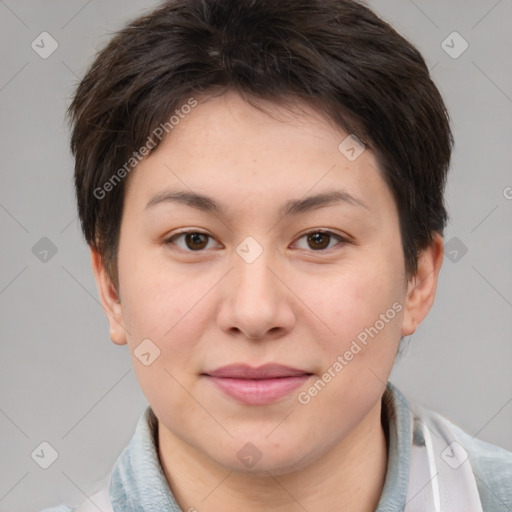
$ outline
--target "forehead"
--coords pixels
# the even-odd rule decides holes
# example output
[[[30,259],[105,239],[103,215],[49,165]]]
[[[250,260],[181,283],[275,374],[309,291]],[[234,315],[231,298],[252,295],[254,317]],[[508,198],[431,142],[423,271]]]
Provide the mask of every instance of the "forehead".
[[[187,114],[181,117],[168,136],[152,154],[140,163],[130,177],[127,195],[145,202],[143,206],[159,200],[171,191],[188,195],[190,200],[202,201],[197,196],[207,196],[214,200],[209,205],[219,211],[238,202],[242,207],[252,200],[262,203],[265,198],[275,199],[283,214],[291,210],[301,210],[299,205],[291,200],[339,190],[344,194],[347,203],[363,203],[373,209],[377,206],[394,208],[393,200],[372,152],[361,147],[344,131],[306,103],[298,104],[291,109],[269,102],[262,102],[263,111],[248,103],[236,93],[229,92],[221,96],[199,99],[198,104]]]
[[[346,134],[321,112],[303,101],[288,99],[286,105],[265,100],[251,98],[251,104],[234,91],[229,90],[220,96],[207,96],[198,98],[198,105],[175,126],[169,136],[176,144],[185,143],[196,158],[200,157],[203,149],[212,152],[212,143],[224,152],[226,148],[234,154],[244,152],[250,157],[278,144],[290,143],[290,146],[281,146],[282,152],[293,149],[293,153],[288,151],[286,157],[290,160],[298,151],[297,143],[300,139],[302,144],[308,142],[304,148],[310,150],[324,140],[324,149],[328,147],[333,152],[337,151],[337,144],[332,147],[331,138],[337,140]],[[236,140],[232,137],[236,132]]]

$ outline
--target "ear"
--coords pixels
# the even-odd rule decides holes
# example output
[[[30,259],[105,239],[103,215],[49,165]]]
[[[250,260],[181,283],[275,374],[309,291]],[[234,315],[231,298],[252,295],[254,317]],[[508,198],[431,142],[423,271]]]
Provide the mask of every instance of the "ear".
[[[438,278],[444,255],[444,248],[443,239],[440,234],[436,234],[433,241],[420,255],[418,261],[418,267],[414,276],[409,280],[407,295],[405,302],[404,313],[402,325],[402,336],[408,336],[414,333],[419,324],[424,320],[430,310],[435,298]]]
[[[91,255],[91,262],[93,271],[97,285],[101,303],[108,320],[110,327],[110,337],[115,344],[122,345],[127,344],[126,331],[123,324],[122,313],[122,307],[116,290],[106,270],[103,259],[98,251],[90,247]]]

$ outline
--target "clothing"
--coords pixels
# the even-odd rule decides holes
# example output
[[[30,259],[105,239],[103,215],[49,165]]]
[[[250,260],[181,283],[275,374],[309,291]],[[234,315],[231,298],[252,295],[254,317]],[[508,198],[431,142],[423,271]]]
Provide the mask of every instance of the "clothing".
[[[384,487],[376,512],[499,512],[512,511],[512,452],[474,438],[443,417],[425,408],[410,404],[404,395],[389,382],[382,400],[382,418],[388,445],[388,465]],[[91,499],[104,512],[182,512],[170,490],[159,461],[156,442],[157,419],[149,406],[139,419],[134,436],[117,461],[110,475],[109,485]],[[99,509],[89,501],[77,509],[62,506],[41,512],[95,512]]]

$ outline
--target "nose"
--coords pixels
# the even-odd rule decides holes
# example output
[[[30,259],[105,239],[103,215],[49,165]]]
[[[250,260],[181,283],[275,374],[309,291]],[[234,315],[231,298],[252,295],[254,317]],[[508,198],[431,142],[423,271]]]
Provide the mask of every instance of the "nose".
[[[269,254],[270,251],[264,251],[254,261],[250,262],[234,254],[234,267],[223,281],[222,301],[217,320],[220,328],[227,333],[252,340],[265,340],[283,336],[292,329],[296,320],[296,316],[293,305],[293,294],[286,282],[287,278],[286,273]]]

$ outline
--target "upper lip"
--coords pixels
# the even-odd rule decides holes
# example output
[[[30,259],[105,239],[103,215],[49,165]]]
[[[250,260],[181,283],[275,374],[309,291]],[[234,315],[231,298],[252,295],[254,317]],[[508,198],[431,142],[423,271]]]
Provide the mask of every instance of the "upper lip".
[[[204,373],[212,377],[243,379],[264,379],[310,375],[312,374],[307,371],[275,363],[271,363],[257,367],[253,367],[246,364],[232,364],[210,371]]]

